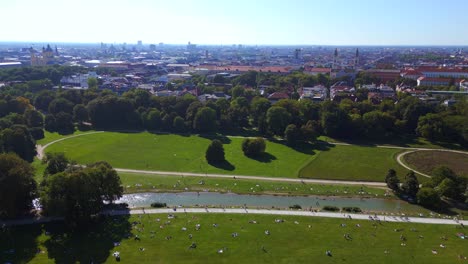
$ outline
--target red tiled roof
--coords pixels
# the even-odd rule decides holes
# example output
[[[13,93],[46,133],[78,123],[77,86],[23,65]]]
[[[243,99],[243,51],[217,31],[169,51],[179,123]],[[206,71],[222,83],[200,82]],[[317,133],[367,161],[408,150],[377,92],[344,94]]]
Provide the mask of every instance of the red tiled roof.
[[[308,68],[304,71],[308,72],[321,73],[329,73],[331,72],[331,68]]]
[[[418,70],[422,72],[451,72],[456,73],[454,72],[464,73],[468,73],[468,70],[464,70],[460,68],[446,68],[428,67],[420,67],[416,70]]]
[[[418,71],[411,69],[412,70],[407,70],[403,72],[402,71],[402,75],[418,75],[422,76],[423,74],[419,71]]]
[[[287,93],[281,92],[276,92],[272,93],[272,94],[268,96],[268,99],[289,99],[289,95]]]
[[[291,72],[294,68],[289,66],[245,66],[228,65],[224,66],[206,65],[200,65],[199,68],[204,68],[209,70],[218,71],[230,71],[239,72],[256,71],[260,72],[285,73]]]

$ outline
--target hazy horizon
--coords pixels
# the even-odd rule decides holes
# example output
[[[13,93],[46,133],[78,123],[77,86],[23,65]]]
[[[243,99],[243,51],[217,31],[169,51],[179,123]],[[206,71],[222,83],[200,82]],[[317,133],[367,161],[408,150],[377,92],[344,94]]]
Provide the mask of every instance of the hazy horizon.
[[[461,15],[454,15],[454,7],[458,10],[468,10],[468,2],[453,0],[440,1],[434,0],[395,1],[373,0],[357,0],[353,1],[337,0],[322,1],[308,0],[292,0],[288,2],[280,0],[238,0],[234,1],[186,0],[163,1],[159,0],[104,0],[100,1],[84,0],[71,4],[67,1],[57,0],[18,0],[2,2],[2,14],[0,22],[3,26],[0,42],[61,43],[119,43],[136,44],[139,39],[145,44],[157,44],[161,42],[176,45],[184,45],[189,42],[200,45],[227,46],[234,44],[270,46],[468,46],[468,34],[462,34],[464,28],[468,28],[468,21]]]

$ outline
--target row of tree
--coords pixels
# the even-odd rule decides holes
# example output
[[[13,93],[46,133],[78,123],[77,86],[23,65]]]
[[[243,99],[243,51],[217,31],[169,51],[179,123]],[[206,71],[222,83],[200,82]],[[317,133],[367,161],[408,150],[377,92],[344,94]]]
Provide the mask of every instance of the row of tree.
[[[13,218],[27,213],[33,207],[33,199],[39,198],[43,215],[64,217],[67,223],[73,225],[86,223],[95,215],[101,212],[105,203],[114,201],[120,198],[123,193],[120,179],[116,171],[107,162],[99,162],[82,166],[75,165],[61,153],[49,153],[44,160],[46,167],[43,182],[37,183],[34,178],[34,168],[27,162],[14,154],[0,154],[0,218]]]
[[[415,200],[417,203],[430,208],[437,208],[441,206],[443,200],[446,200],[456,202],[468,203],[468,179],[457,175],[448,167],[442,166],[433,170],[430,180],[420,185],[418,180],[413,171],[410,171],[405,177],[405,179],[401,185],[395,170],[391,169],[388,172],[385,179],[387,186],[398,194],[406,195],[410,198]]]

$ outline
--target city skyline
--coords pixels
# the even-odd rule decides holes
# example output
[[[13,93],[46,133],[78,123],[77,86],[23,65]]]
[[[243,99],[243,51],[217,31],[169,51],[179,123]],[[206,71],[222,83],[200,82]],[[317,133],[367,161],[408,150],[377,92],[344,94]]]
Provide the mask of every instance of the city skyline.
[[[147,0],[131,1],[101,1],[94,3],[89,0],[83,0],[74,5],[56,0],[37,1],[25,0],[2,2],[3,15],[0,19],[0,23],[13,25],[2,29],[1,42],[118,43],[125,43],[133,44],[140,40],[145,44],[155,43],[182,44],[189,42],[202,45],[230,45],[234,44],[255,45],[319,45],[342,46],[464,46],[468,44],[468,36],[460,33],[468,24],[462,17],[453,15],[453,9],[462,10],[468,8],[468,3],[454,0],[442,1],[406,1],[398,0],[390,2],[365,0],[351,2],[339,0],[325,2],[297,0],[287,3],[283,1],[260,1],[250,2],[246,0],[220,2],[206,1],[151,1]]]

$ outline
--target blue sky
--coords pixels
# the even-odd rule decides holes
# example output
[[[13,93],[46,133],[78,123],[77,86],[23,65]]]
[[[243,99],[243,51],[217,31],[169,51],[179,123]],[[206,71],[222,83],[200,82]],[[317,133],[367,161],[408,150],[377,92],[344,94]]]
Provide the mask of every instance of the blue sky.
[[[0,2],[0,41],[55,42],[80,42],[135,43],[140,39],[145,44],[161,42],[175,44],[183,44],[188,43],[226,45],[234,44],[319,45],[468,45],[468,19],[464,18],[468,9],[468,1],[463,0],[278,0],[99,0],[13,0]]]

